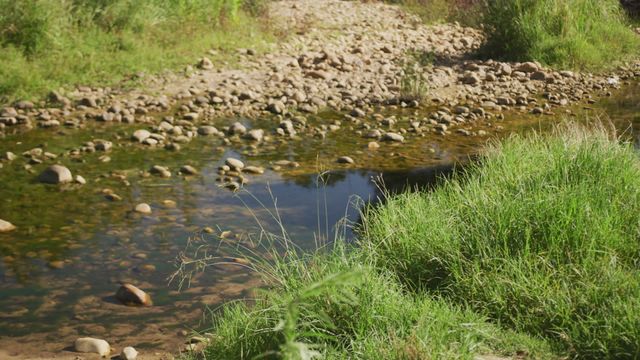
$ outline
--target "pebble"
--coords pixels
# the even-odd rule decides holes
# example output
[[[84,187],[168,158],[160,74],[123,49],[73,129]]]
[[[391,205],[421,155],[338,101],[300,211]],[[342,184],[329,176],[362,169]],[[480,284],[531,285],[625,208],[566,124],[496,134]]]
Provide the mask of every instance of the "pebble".
[[[136,360],[138,353],[135,349],[135,348],[128,346],[130,347],[126,347],[121,351],[120,358],[122,360]]]
[[[242,171],[246,173],[258,175],[260,175],[264,173],[264,168],[256,166],[246,166]]]
[[[390,132],[389,132],[385,134],[382,140],[387,141],[399,142],[403,142],[404,141],[404,137],[401,135],[396,133]]]
[[[231,168],[238,170],[242,170],[245,166],[243,162],[237,159],[233,158],[228,158],[225,160],[225,164],[227,165]]]
[[[15,230],[16,228],[14,225],[7,221],[0,219],[0,233],[9,232]]]
[[[147,293],[133,285],[128,283],[123,283],[116,293],[115,297],[121,302],[126,305],[131,306],[139,305],[144,306],[151,306],[152,302],[151,298]]]
[[[134,209],[136,213],[137,212],[143,214],[151,214],[152,212],[151,206],[146,203],[139,203],[141,204],[137,204]]]
[[[148,130],[141,129],[135,131],[132,136],[132,139],[137,141],[141,143],[152,135],[151,134]]]
[[[85,178],[80,175],[76,175],[75,178],[75,182],[81,185],[85,185],[87,182]]]
[[[73,181],[73,178],[70,170],[62,165],[52,165],[43,171],[38,178],[40,182],[50,184],[56,184],[67,183]]]
[[[185,165],[180,168],[180,173],[184,174],[185,175],[197,175],[198,173],[198,172],[193,166],[187,165]]]
[[[164,178],[168,178],[171,177],[171,172],[165,167],[157,165],[154,165],[150,170],[150,172],[151,174],[160,176]]]
[[[354,164],[355,162],[351,157],[347,156],[342,156],[337,159],[337,161],[338,163],[343,164]]]
[[[111,350],[110,346],[107,341],[100,339],[86,337],[83,338],[78,338],[75,342],[74,347],[77,352],[90,353],[94,353],[98,354],[103,357],[110,355]]]

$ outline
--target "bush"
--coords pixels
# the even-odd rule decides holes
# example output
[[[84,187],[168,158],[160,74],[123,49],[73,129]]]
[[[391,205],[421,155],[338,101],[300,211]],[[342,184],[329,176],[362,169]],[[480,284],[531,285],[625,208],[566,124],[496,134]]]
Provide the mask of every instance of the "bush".
[[[368,214],[360,243],[375,258],[379,266],[392,270],[416,291],[442,296],[457,304],[468,306],[504,327],[553,340],[556,348],[582,359],[631,359],[640,357],[640,277],[637,270],[640,259],[640,220],[640,162],[633,146],[610,140],[604,130],[593,132],[572,128],[555,137],[536,136],[525,138],[515,136],[490,150],[479,164],[471,165],[464,177],[456,177],[432,193],[404,194]]]
[[[487,56],[503,59],[521,61],[537,60],[545,64],[571,68],[586,69],[601,68],[638,55],[640,48],[640,38],[628,27],[628,20],[618,0],[486,0],[483,22],[486,26],[488,39],[484,52]]]

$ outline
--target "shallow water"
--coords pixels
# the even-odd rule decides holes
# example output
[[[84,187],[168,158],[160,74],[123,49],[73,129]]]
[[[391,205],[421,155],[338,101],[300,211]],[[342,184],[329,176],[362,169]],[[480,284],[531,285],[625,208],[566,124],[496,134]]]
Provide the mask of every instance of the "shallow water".
[[[69,340],[83,334],[102,337],[114,342],[135,340],[138,347],[158,348],[175,346],[177,329],[206,327],[202,317],[205,306],[214,307],[233,299],[251,297],[251,289],[260,285],[258,278],[247,269],[237,265],[217,265],[192,278],[191,286],[178,291],[178,282],[169,283],[168,279],[176,270],[176,256],[186,249],[189,256],[201,242],[187,244],[191,238],[215,245],[212,255],[232,258],[249,250],[261,254],[264,244],[257,246],[262,226],[268,231],[280,233],[280,221],[293,242],[302,249],[311,249],[335,236],[335,230],[347,237],[353,236],[348,226],[335,226],[345,215],[350,222],[356,222],[361,204],[381,198],[380,183],[392,192],[411,187],[432,185],[439,175],[450,172],[452,163],[465,161],[489,140],[513,133],[534,130],[544,131],[568,116],[542,117],[512,114],[499,123],[481,122],[474,125],[474,130],[485,129],[489,136],[438,135],[430,134],[403,144],[383,144],[379,150],[367,150],[368,141],[345,129],[329,134],[327,138],[286,141],[254,149],[239,141],[224,147],[218,138],[198,138],[178,152],[144,148],[125,140],[132,131],[145,126],[94,124],[83,130],[34,130],[24,134],[9,135],[0,140],[0,152],[11,151],[17,154],[37,146],[58,155],[94,138],[114,140],[114,149],[107,154],[112,160],[106,164],[98,160],[104,153],[87,154],[79,162],[65,157],[58,160],[88,180],[87,185],[46,186],[35,181],[37,174],[56,160],[33,166],[32,173],[23,169],[28,159],[21,157],[0,169],[0,217],[19,227],[16,231],[0,235],[0,347],[4,338],[24,337],[25,341],[44,341],[69,345]],[[625,135],[640,143],[640,85],[634,84],[586,109],[575,107],[574,111],[592,120],[609,118]],[[248,164],[268,167],[275,160],[287,159],[299,162],[301,167],[266,171],[265,175],[251,176],[244,190],[235,194],[219,186],[216,170],[228,156],[240,157]],[[153,295],[154,307],[132,308],[120,305],[112,298],[121,281],[131,282]],[[174,175],[168,179],[148,176],[142,172],[156,164],[169,167]],[[199,175],[190,177],[178,176],[175,171],[187,163],[201,171]],[[139,202],[151,204],[152,215],[135,214],[130,210]],[[357,161],[355,166],[337,165],[334,160],[340,155],[349,155]],[[113,202],[105,199],[103,190],[109,188],[122,197],[123,201]],[[313,121],[318,122],[342,118],[336,114],[326,114]],[[399,117],[412,115],[413,110],[393,110]],[[256,122],[267,128],[275,127],[268,118]],[[165,200],[175,201],[175,207],[164,204]],[[126,177],[126,181],[113,176],[113,172]],[[223,243],[218,236],[226,231]]]

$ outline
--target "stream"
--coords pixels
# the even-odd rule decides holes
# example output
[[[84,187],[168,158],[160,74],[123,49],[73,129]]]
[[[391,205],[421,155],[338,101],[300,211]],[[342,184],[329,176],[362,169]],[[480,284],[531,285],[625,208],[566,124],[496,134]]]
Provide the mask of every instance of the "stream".
[[[475,131],[482,130],[488,135],[470,136],[454,132],[445,136],[431,134],[399,144],[383,144],[377,149],[368,149],[368,140],[354,134],[346,125],[322,138],[281,141],[257,150],[240,141],[225,145],[217,138],[199,137],[178,152],[145,148],[128,140],[132,131],[145,125],[104,124],[96,123],[79,130],[37,129],[0,138],[0,155],[11,150],[19,159],[4,163],[0,171],[0,218],[12,222],[18,230],[0,234],[0,349],[22,344],[35,344],[49,351],[63,351],[79,336],[101,337],[113,344],[175,353],[192,329],[204,329],[211,325],[209,313],[225,302],[252,297],[254,289],[262,284],[258,275],[233,260],[247,252],[264,255],[271,245],[263,239],[265,231],[281,235],[283,227],[289,238],[299,249],[309,251],[338,237],[354,238],[350,225],[358,221],[362,205],[385,197],[381,187],[391,192],[432,185],[441,174],[450,172],[452,164],[463,162],[483,148],[487,141],[531,130],[546,131],[570,115],[540,116],[512,113],[499,123],[483,120],[473,125]],[[592,105],[572,109],[579,119],[611,121],[623,136],[640,144],[640,84],[633,84]],[[35,146],[58,155],[97,137],[115,142],[112,151],[87,154],[77,161],[66,157],[32,165],[32,172],[25,169],[28,159],[20,155]],[[235,194],[216,181],[219,166],[230,156],[267,169],[263,175],[247,175],[249,182]],[[208,254],[224,260],[191,277],[189,285],[180,287],[180,280],[168,281],[177,269],[177,256],[194,256],[200,244],[209,244]],[[88,180],[86,185],[50,186],[35,181],[44,167],[59,161]],[[151,294],[154,307],[126,307],[113,298],[121,282],[129,282]],[[169,178],[152,177],[144,172],[154,165],[168,166],[173,175]],[[340,114],[327,113],[308,120],[319,123],[343,118]],[[194,176],[182,176],[176,172],[182,165],[191,165],[200,172]],[[150,205],[153,212],[146,216],[132,211],[136,204],[144,202]],[[414,114],[415,108],[387,110],[401,119]],[[106,188],[122,196],[122,201],[109,201],[104,197]],[[343,165],[335,162],[343,154],[354,158],[355,165]],[[247,124],[272,124],[271,119],[239,120]],[[279,160],[296,161],[300,166],[273,166]]]

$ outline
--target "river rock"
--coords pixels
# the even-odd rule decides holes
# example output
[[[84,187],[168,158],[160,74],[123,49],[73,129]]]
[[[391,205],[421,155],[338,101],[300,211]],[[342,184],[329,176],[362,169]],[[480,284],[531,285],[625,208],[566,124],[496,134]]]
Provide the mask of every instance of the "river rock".
[[[50,184],[56,184],[67,183],[73,181],[72,175],[69,169],[61,165],[52,165],[43,171],[38,178],[40,182]]]
[[[198,128],[198,134],[205,136],[214,135],[218,133],[218,129],[213,126],[207,125],[205,125]]]
[[[354,161],[351,157],[347,156],[342,156],[337,159],[337,161],[338,163],[343,164],[354,164]]]
[[[231,135],[242,135],[246,133],[247,131],[246,127],[242,124],[240,122],[236,122],[230,126],[229,129],[228,133]]]
[[[171,172],[165,167],[157,165],[155,165],[150,169],[150,173],[156,175],[166,178],[172,177],[171,176]]]
[[[0,219],[0,233],[12,231],[16,229],[16,228],[14,225],[7,221]]]
[[[139,213],[144,214],[151,214],[152,211],[150,206],[148,204],[144,203],[140,203],[135,206],[134,210]]]
[[[125,347],[122,351],[120,355],[120,359],[123,360],[136,360],[138,353],[135,349],[135,348],[128,346],[130,347]]]
[[[110,345],[105,340],[93,338],[86,337],[84,338],[78,338],[75,342],[75,349],[77,352],[90,353],[96,353],[103,357],[108,356],[111,350]]]
[[[256,141],[262,141],[264,137],[264,130],[262,129],[253,129],[244,134],[243,138],[246,139]]]
[[[16,159],[17,157],[14,153],[10,152],[6,152],[3,157],[4,159],[8,161],[12,161]]]
[[[242,170],[245,166],[243,162],[237,159],[233,158],[228,158],[225,160],[225,164],[232,168],[236,169],[237,170]]]
[[[538,71],[539,69],[538,65],[532,62],[525,62],[516,67],[516,71],[518,71],[526,73],[532,73]]]
[[[116,298],[121,302],[126,305],[131,306],[139,305],[144,306],[151,306],[152,302],[151,298],[147,293],[133,285],[128,283],[123,283],[116,293]]]
[[[76,175],[75,177],[75,181],[77,184],[84,185],[86,184],[86,179],[82,176],[80,175]]]
[[[212,62],[209,58],[205,57],[204,57],[199,60],[198,65],[199,68],[205,70],[209,70],[213,69],[214,66]]]
[[[390,132],[389,132],[385,134],[382,140],[387,141],[399,142],[403,142],[404,141],[404,137],[401,135],[396,133]]]
[[[243,170],[243,172],[251,174],[260,175],[264,173],[264,168],[256,166],[246,166]]]
[[[198,172],[193,166],[187,165],[185,165],[180,168],[180,173],[184,174],[185,175],[194,175],[198,174]]]
[[[148,130],[140,129],[134,132],[132,136],[132,139],[137,141],[141,143],[145,140],[151,136],[151,134]]]

